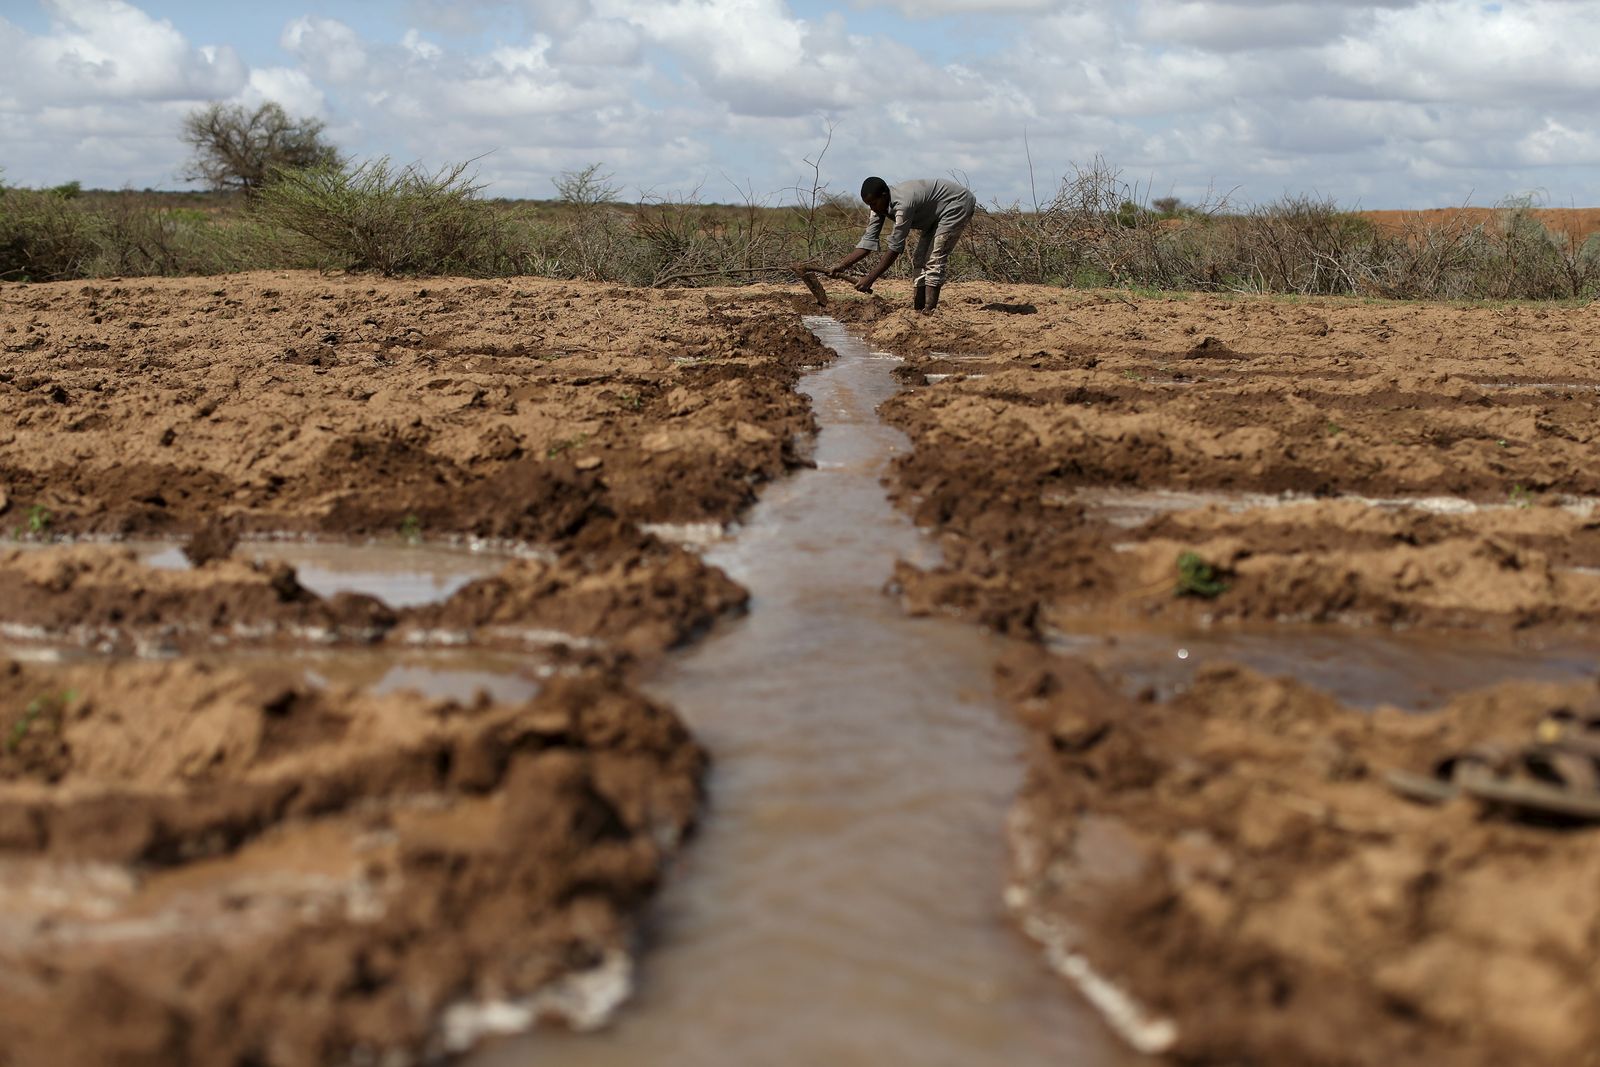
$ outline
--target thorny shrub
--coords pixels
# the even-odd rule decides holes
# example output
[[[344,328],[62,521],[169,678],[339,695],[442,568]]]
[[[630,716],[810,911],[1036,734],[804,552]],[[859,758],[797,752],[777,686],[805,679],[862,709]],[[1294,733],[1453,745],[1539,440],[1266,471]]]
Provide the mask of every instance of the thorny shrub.
[[[352,167],[337,166],[298,170],[279,169],[259,193],[256,216],[269,226],[296,237],[325,254],[334,266],[383,274],[456,274],[473,276],[522,273],[523,261],[495,207],[477,195],[481,188],[468,172],[471,163],[456,164],[431,173],[416,166],[394,167],[386,157]]]
[[[561,176],[555,201],[490,201],[462,163],[432,173],[379,160],[362,165],[280,172],[255,201],[213,199],[205,209],[172,205],[173,195],[0,188],[0,279],[47,280],[120,274],[199,274],[248,269],[334,267],[391,274],[542,275],[654,286],[721,284],[783,274],[790,262],[830,262],[852,247],[867,214],[853,196],[831,193],[821,179],[820,156],[787,206],[776,206],[742,188],[740,204],[704,204],[696,194],[626,203],[598,164]],[[977,215],[951,261],[951,277],[1065,285],[1420,299],[1584,299],[1600,294],[1600,238],[1553,231],[1541,223],[1528,200],[1505,201],[1486,222],[1465,213],[1388,232],[1326,198],[1295,196],[1238,210],[1221,198],[1187,206],[1130,182],[1099,158],[1063,178],[1053,193],[1029,206],[992,204]]]

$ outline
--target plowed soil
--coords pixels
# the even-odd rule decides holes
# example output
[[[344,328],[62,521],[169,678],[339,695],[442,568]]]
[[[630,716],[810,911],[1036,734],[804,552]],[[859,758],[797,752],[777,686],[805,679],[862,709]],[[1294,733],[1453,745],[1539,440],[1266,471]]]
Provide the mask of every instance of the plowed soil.
[[[925,570],[901,563],[894,584],[910,611],[951,613],[1038,642],[1059,631],[1292,620],[1346,627],[1399,627],[1594,638],[1600,615],[1600,451],[1593,419],[1600,396],[1600,330],[1592,308],[1440,306],[1205,297],[1140,298],[973,284],[953,286],[932,319],[883,300],[843,307],[877,346],[910,356],[900,375],[911,387],[884,408],[916,445],[895,471],[896,499],[941,539],[945,562]],[[1228,1064],[1594,1064],[1600,992],[1589,971],[1600,920],[1589,889],[1600,866],[1600,830],[1466,799],[1430,807],[1404,799],[1386,784],[1392,768],[1422,773],[1481,742],[1523,746],[1546,713],[1594,714],[1597,689],[1509,683],[1418,714],[1391,708],[1367,715],[1292,681],[1216,666],[1164,703],[1149,691],[1137,700],[1081,663],[1039,651],[1019,655],[1000,672],[1007,696],[1032,734],[1027,781],[1012,818],[1014,906],[1025,929],[1082,960],[1176,1030],[1168,1050],[1181,1062]]]
[[[0,286],[0,528],[22,544],[0,551],[0,632],[10,644],[75,649],[69,662],[0,662],[0,1065],[408,1062],[458,1051],[484,1032],[555,1016],[583,1026],[625,992],[632,920],[696,817],[706,756],[674,715],[632,689],[633,671],[745,603],[737,583],[663,536],[661,524],[730,523],[768,480],[805,461],[811,413],[793,383],[828,355],[800,325],[800,287],[661,292],[538,280],[409,282],[274,273],[211,279]],[[1592,308],[1126,296],[956,282],[932,318],[910,314],[908,286],[890,281],[877,299],[838,298],[828,309],[898,355],[906,388],[882,412],[913,441],[890,478],[893,498],[940,540],[939,566],[899,565],[891,587],[909,611],[952,613],[1030,642],[1000,669],[1003,691],[1031,734],[1027,778],[1012,821],[1014,903],[1024,927],[1058,936],[1175,1029],[1177,1058],[1215,1064],[1597,1064],[1592,946],[1600,941],[1600,833],[1464,799],[1419,806],[1386,786],[1388,769],[1421,772],[1479,742],[1518,745],[1547,713],[1600,714],[1595,686],[1509,685],[1420,714],[1356,711],[1297,683],[1221,666],[1168,700],[1135,695],[1038,646],[1059,631],[1288,621],[1600,640],[1600,332]],[[307,687],[199,652],[240,646],[547,645],[565,645],[551,683],[525,706]],[[342,540],[486,542],[516,555],[439,603],[396,607],[362,595],[317,596],[286,565],[251,561],[249,538],[283,534]],[[156,570],[119,544],[63,541],[160,536],[187,543],[192,570]]]
[[[1204,672],[1190,691],[1167,703],[1132,702],[1071,662],[1013,662],[1010,693],[1035,735],[1029,779],[1012,818],[1017,906],[1034,920],[1064,924],[1081,951],[1178,1027],[1174,1054],[1183,1062],[1242,1064],[1594,1064],[1599,986],[1591,963],[1600,905],[1591,888],[1600,872],[1600,849],[1592,829],[1528,823],[1466,798],[1436,807],[1401,800],[1383,784],[1386,770],[1428,772],[1437,758],[1483,742],[1522,743],[1545,713],[1600,711],[1596,686],[1511,685],[1461,698],[1426,716],[1386,708],[1364,714],[1294,683],[1227,667]]]
[[[902,567],[900,581],[914,609],[964,611],[1001,630],[1029,635],[1095,618],[1281,618],[1502,628],[1599,622],[1600,566],[1600,440],[1592,421],[1600,396],[1600,335],[1590,308],[1453,306],[1193,298],[1144,299],[974,285],[959,287],[931,321],[877,302],[853,310],[876,344],[911,357],[902,373],[914,387],[884,408],[917,447],[898,467],[896,491],[905,508],[941,533],[948,563],[929,574]],[[1216,508],[1191,505],[1133,522],[1108,507],[1121,493],[1153,489],[1218,493]],[[1179,555],[1195,552],[1227,588],[1215,597],[1176,597]]]
[[[0,880],[7,906],[0,930],[5,992],[0,1009],[6,1064],[346,1063],[449,1050],[469,1035],[474,1004],[526,999],[539,1012],[538,993],[565,976],[596,972],[625,988],[629,922],[697,812],[704,755],[673,716],[599,674],[558,681],[527,706],[515,707],[297,690],[273,676],[179,664],[105,664],[61,670],[0,662]]]
[[[0,660],[0,985],[0,1065],[407,1063],[458,1052],[485,1033],[551,1019],[592,1026],[628,991],[632,921],[698,813],[706,756],[674,715],[631,690],[629,669],[700,633],[747,598],[726,575],[652,532],[660,524],[732,522],[764,482],[803,462],[812,415],[793,387],[802,367],[830,356],[799,323],[794,295],[778,290],[718,294],[658,293],[542,281],[401,283],[291,273],[205,279],[0,287],[0,524],[19,546],[0,550],[0,633],[13,645],[90,651],[102,658],[69,665]],[[554,645],[555,679],[524,707],[307,687],[208,653],[245,647]],[[441,602],[396,608],[367,595],[312,593],[288,564],[254,561],[247,540],[271,534],[366,542],[481,541],[515,555]],[[191,569],[159,569],[117,543],[70,543],[84,537],[163,536],[185,544]]]

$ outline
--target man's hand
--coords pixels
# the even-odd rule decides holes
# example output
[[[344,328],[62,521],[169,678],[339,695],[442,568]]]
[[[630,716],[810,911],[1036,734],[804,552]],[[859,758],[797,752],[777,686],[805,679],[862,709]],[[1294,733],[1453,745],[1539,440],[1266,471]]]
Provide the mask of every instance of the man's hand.
[[[873,281],[865,278],[856,283],[854,287],[859,292],[870,294],[872,291]]]

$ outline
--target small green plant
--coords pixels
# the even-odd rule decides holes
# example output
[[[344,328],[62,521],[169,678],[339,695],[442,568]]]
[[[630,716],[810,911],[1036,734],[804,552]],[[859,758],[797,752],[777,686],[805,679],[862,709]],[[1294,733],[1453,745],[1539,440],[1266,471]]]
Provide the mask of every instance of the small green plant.
[[[43,720],[54,730],[59,731],[65,708],[76,699],[76,691],[68,690],[58,694],[43,694],[34,698],[14,724],[6,740],[6,753],[14,753],[21,745],[35,726]]]
[[[1127,379],[1133,381],[1144,381],[1144,375],[1132,370],[1126,370],[1122,372],[1122,376]]]
[[[1344,432],[1344,427],[1331,420],[1326,423],[1325,430],[1328,436],[1332,437],[1340,435]]]
[[[409,544],[417,544],[421,539],[421,522],[418,516],[413,513],[405,516],[399,527],[399,536]]]
[[[52,513],[41,505],[36,504],[29,507],[27,514],[27,523],[29,532],[34,535],[41,536],[47,534],[51,526],[53,518]]]
[[[638,393],[629,392],[619,395],[619,405],[628,410],[633,411],[637,411],[643,406],[643,396]]]
[[[1517,508],[1531,508],[1533,501],[1533,492],[1527,487],[1520,484],[1514,484],[1508,493],[1508,501]]]
[[[1497,444],[1500,448],[1504,449],[1509,447],[1507,440],[1502,438],[1497,440]]]
[[[1180,554],[1177,561],[1178,582],[1174,592],[1179,596],[1191,596],[1209,599],[1217,597],[1227,590],[1228,586],[1220,569],[1205,561],[1198,553],[1187,551]]]

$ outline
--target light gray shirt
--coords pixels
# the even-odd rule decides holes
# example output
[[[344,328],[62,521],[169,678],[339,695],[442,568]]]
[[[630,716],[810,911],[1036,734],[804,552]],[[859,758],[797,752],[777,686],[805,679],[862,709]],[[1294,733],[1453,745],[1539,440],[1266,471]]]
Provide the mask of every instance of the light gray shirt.
[[[886,218],[892,217],[894,221],[887,243],[890,250],[898,252],[903,250],[909,230],[925,231],[936,228],[942,217],[957,218],[971,212],[972,194],[956,182],[944,179],[910,180],[889,186],[890,206],[886,217],[873,213],[857,248],[879,252],[881,231]]]

